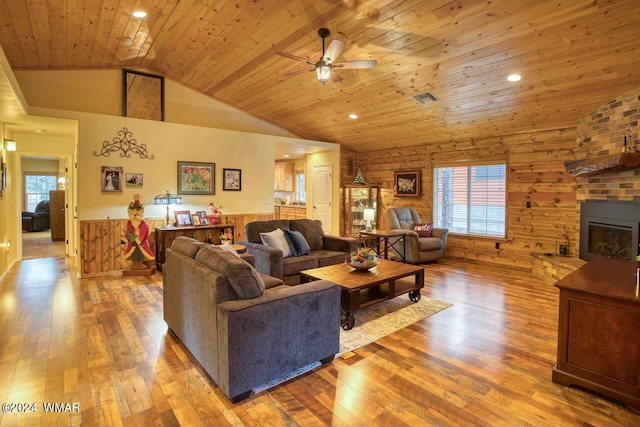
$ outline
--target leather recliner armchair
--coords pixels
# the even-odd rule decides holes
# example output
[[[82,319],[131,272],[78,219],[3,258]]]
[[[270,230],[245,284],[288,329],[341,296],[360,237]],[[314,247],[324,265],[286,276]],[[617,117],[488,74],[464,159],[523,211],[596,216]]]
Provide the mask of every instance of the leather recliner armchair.
[[[50,229],[50,221],[49,200],[39,202],[36,206],[35,212],[22,212],[22,227],[23,231],[42,231]]]
[[[444,256],[446,245],[448,230],[444,228],[432,228],[432,237],[420,237],[417,232],[413,230],[415,224],[419,224],[423,223],[418,213],[413,208],[407,207],[397,207],[395,208],[389,208],[386,213],[387,226],[390,231],[405,233],[405,254],[401,253],[397,248],[401,245],[393,245],[394,255],[399,256],[404,258],[406,262],[417,263],[431,262],[436,261]]]

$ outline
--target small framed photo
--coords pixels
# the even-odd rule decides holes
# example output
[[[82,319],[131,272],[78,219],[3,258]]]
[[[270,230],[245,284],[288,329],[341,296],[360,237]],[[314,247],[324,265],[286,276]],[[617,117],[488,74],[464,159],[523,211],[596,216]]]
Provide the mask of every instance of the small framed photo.
[[[195,226],[201,226],[201,219],[199,215],[197,214],[193,214],[191,215],[192,225]]]
[[[209,221],[207,216],[206,211],[198,211],[195,213],[199,216],[200,220],[200,225],[209,225]]]
[[[190,211],[174,211],[174,215],[177,228],[178,227],[187,227],[192,226],[191,217]]]
[[[190,162],[182,161],[178,161],[178,194],[189,195],[211,195],[215,194],[215,163]]]
[[[102,192],[122,192],[123,167],[114,167],[102,166],[101,171],[101,182],[102,180],[101,188]]]
[[[404,171],[394,171],[394,196],[399,197],[420,197],[421,181],[420,170],[413,170],[411,171],[408,170]]]
[[[143,174],[139,173],[127,173],[125,174],[126,184],[128,186],[142,186],[143,184]]]
[[[229,169],[225,168],[223,171],[223,190],[228,191],[241,191],[241,169]]]

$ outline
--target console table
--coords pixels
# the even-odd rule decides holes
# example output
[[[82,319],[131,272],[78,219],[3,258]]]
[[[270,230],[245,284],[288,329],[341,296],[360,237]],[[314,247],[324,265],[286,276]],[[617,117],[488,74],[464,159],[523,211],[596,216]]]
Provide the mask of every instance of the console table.
[[[554,285],[560,288],[557,363],[552,372],[552,380],[567,386],[576,385],[617,400],[635,409],[640,410],[640,299],[637,292],[636,271],[638,262],[599,257],[594,259],[559,281]]]
[[[166,248],[170,247],[174,239],[180,236],[185,236],[193,238],[200,241],[216,244],[220,244],[220,235],[227,229],[231,229],[231,234],[235,236],[234,225],[225,224],[223,225],[195,226],[187,227],[163,228],[155,228],[155,237],[156,247],[155,252],[156,266],[158,271],[162,271],[162,265],[165,261],[165,252]]]

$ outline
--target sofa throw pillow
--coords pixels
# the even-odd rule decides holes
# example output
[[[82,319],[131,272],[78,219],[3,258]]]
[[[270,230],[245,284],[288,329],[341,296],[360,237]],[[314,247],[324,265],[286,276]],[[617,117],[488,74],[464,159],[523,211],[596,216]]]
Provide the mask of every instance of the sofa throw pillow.
[[[288,243],[282,230],[280,228],[268,233],[260,233],[260,237],[263,244],[270,247],[280,249],[283,253],[284,258],[291,256],[291,251]]]
[[[419,237],[432,237],[433,222],[427,222],[425,223],[418,223],[414,224],[413,230],[417,232]]]
[[[239,298],[248,299],[259,297],[264,293],[265,284],[259,273],[248,263],[232,254],[213,245],[208,245],[200,248],[196,255],[195,259],[215,271],[225,276],[227,280]]]
[[[303,235],[298,231],[284,230],[285,237],[290,247],[293,256],[297,256],[308,255],[310,252],[310,247]]]

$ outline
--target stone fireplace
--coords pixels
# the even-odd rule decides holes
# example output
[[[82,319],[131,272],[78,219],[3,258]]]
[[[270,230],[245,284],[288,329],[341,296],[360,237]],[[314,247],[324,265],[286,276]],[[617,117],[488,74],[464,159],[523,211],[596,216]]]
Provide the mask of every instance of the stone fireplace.
[[[588,261],[598,256],[610,258],[634,260],[639,254],[640,220],[640,202],[622,201],[589,200],[582,202],[580,212],[580,245],[579,258]]]

